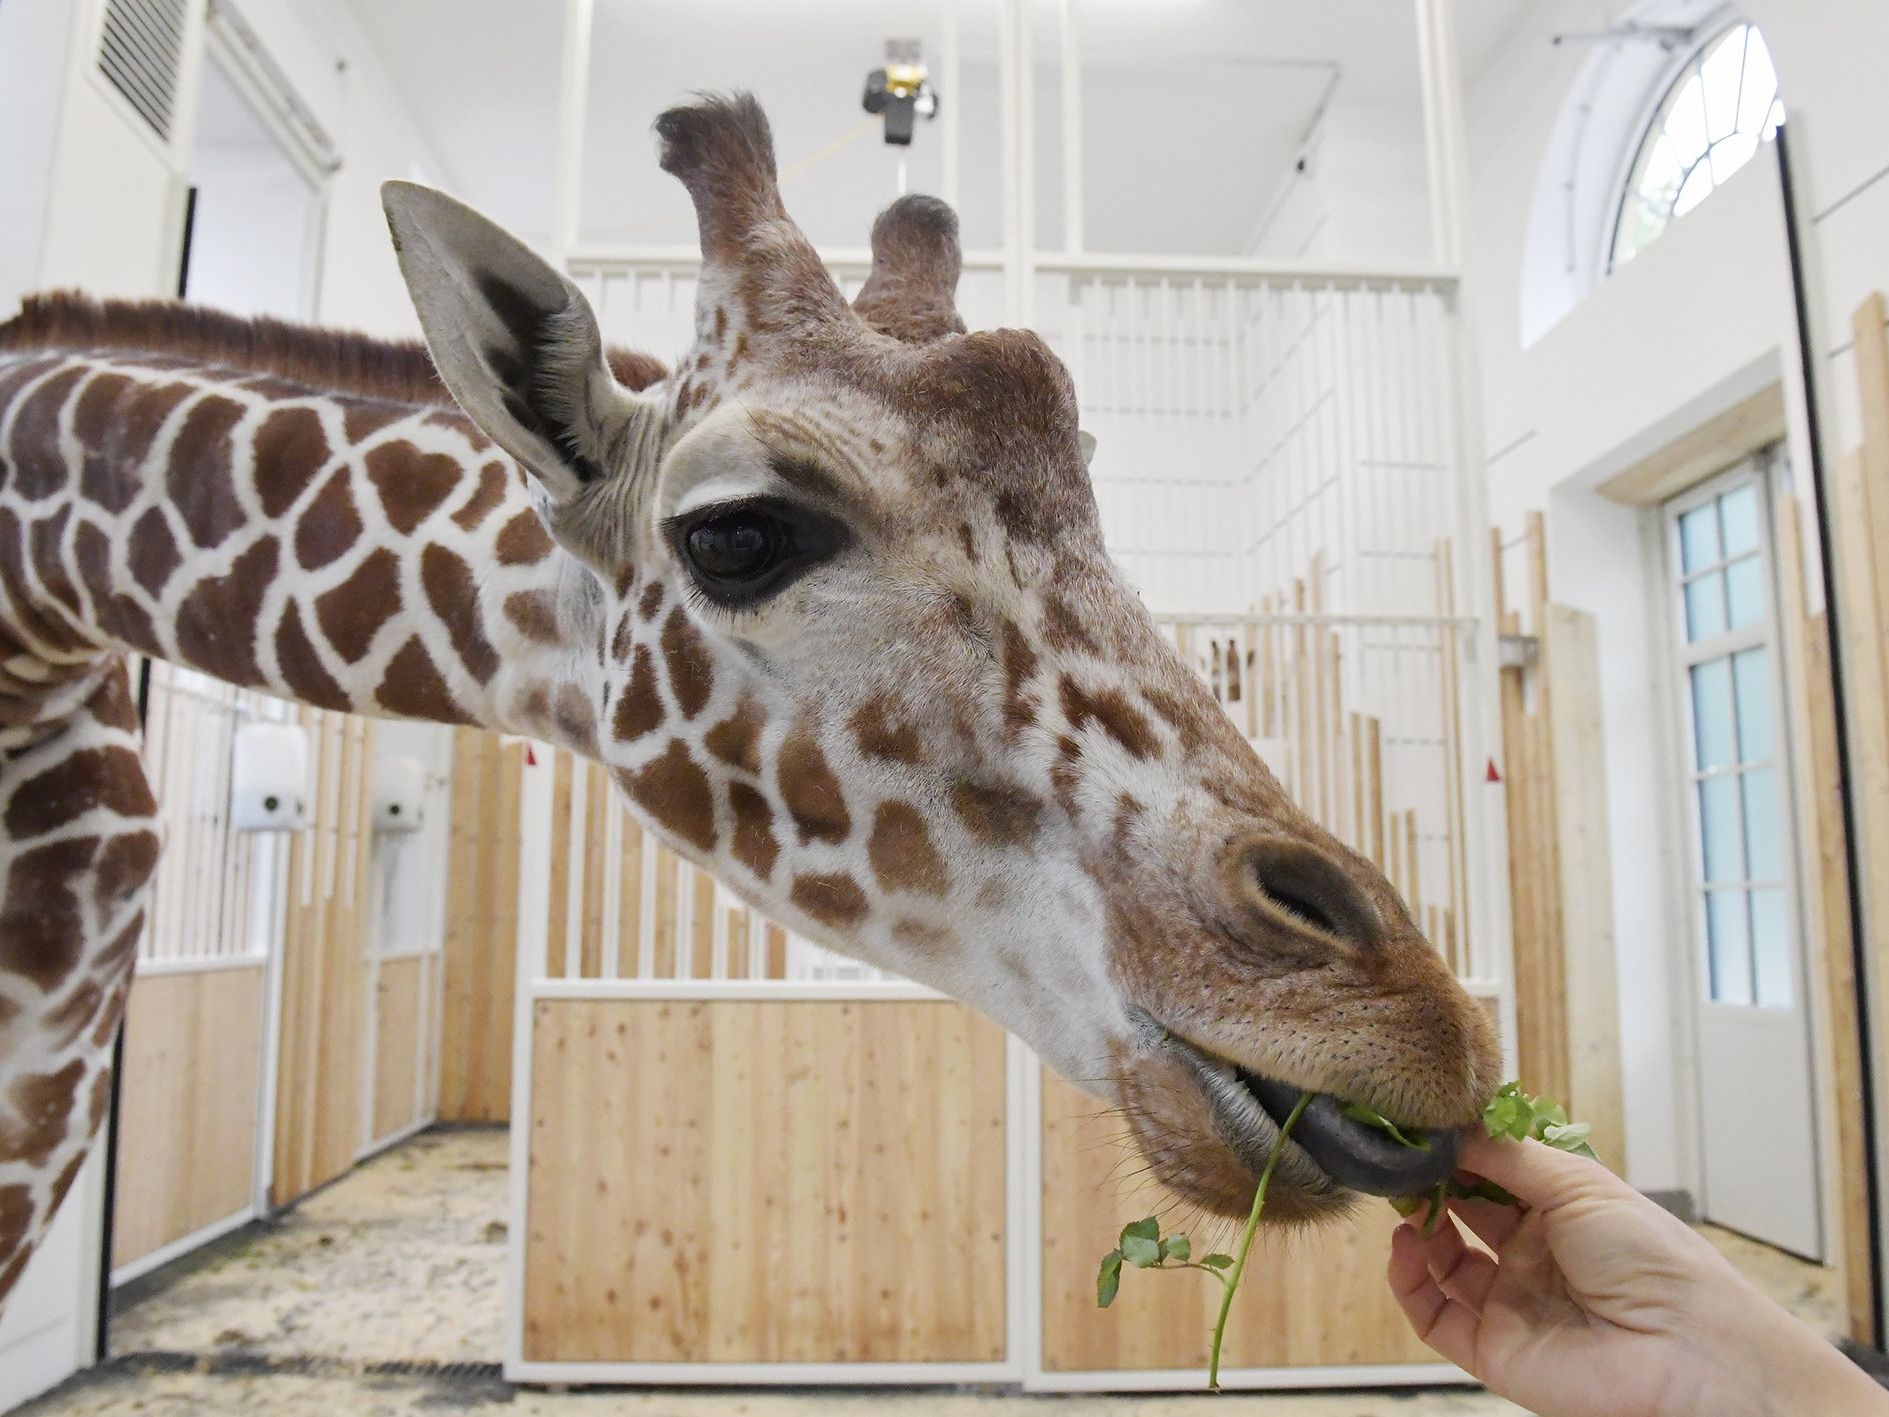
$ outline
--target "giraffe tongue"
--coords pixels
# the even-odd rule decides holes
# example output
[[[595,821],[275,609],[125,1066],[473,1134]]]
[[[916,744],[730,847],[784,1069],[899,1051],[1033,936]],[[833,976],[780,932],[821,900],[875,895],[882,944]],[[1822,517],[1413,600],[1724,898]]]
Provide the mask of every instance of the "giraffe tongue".
[[[1363,1193],[1391,1197],[1415,1195],[1433,1188],[1454,1172],[1462,1136],[1455,1130],[1430,1131],[1421,1147],[1409,1147],[1382,1130],[1344,1115],[1338,1100],[1322,1093],[1311,1100],[1295,1125],[1290,1138],[1337,1184]],[[1275,1123],[1282,1125],[1303,1094],[1299,1089],[1238,1068],[1235,1073]]]

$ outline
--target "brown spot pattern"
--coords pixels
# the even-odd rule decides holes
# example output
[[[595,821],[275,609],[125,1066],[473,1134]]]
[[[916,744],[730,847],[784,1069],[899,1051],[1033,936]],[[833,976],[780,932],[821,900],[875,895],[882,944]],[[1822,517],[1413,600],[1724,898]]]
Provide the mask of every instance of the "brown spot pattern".
[[[1061,709],[1073,732],[1081,733],[1093,721],[1132,756],[1138,759],[1145,759],[1155,754],[1159,745],[1149,720],[1116,690],[1106,688],[1089,691],[1082,689],[1070,676],[1064,675],[1060,683]]]
[[[539,644],[554,645],[561,641],[554,593],[543,589],[513,592],[505,600],[503,608],[508,622],[525,638]]]
[[[304,569],[313,570],[330,564],[354,546],[362,534],[363,525],[352,494],[350,468],[343,466],[336,469],[298,519],[295,536],[296,559]]]
[[[87,383],[74,406],[73,431],[83,449],[79,483],[82,496],[107,511],[120,513],[133,501],[139,489],[138,465],[149,442],[133,449],[125,446],[118,435],[117,410],[135,384],[123,375],[100,372]]]
[[[626,787],[632,799],[642,806],[656,822],[684,841],[705,852],[713,849],[717,838],[712,787],[706,773],[695,763],[682,741],[672,738],[661,754],[628,776]]]
[[[501,564],[518,565],[535,563],[550,555],[554,545],[535,512],[527,508],[514,515],[501,530],[495,542],[495,551]]]
[[[934,846],[921,815],[908,804],[888,801],[877,809],[868,846],[868,858],[880,887],[887,892],[903,890],[940,897],[946,894],[949,885],[947,865]]]
[[[246,413],[242,403],[215,395],[206,395],[190,406],[171,446],[165,482],[166,493],[196,546],[213,549],[244,523],[245,513],[231,491],[232,451],[231,431]]]
[[[981,843],[987,845],[1015,845],[1028,841],[1038,830],[1042,809],[1041,801],[1016,788],[990,787],[961,781],[952,788],[952,806],[968,830]]]
[[[283,680],[298,699],[321,708],[344,710],[353,706],[346,693],[327,671],[321,660],[317,649],[306,633],[297,604],[291,601],[286,604],[275,634],[275,646],[278,670]]]
[[[750,773],[759,774],[761,766],[758,743],[765,722],[759,704],[745,693],[732,714],[708,730],[703,743],[714,756],[731,766]]]
[[[408,639],[389,661],[383,678],[375,693],[376,702],[395,714],[442,723],[470,723],[475,721],[462,710],[418,636]]]
[[[499,665],[499,656],[486,637],[475,581],[470,567],[459,555],[440,544],[426,545],[421,556],[421,580],[429,605],[447,630],[449,638],[469,673],[482,685],[489,682]]]
[[[1004,720],[1007,733],[1013,738],[1034,723],[1037,711],[1036,701],[1027,691],[1027,685],[1036,674],[1038,661],[1037,656],[1015,624],[1006,621],[1003,628],[1001,659],[1004,678]]]
[[[671,611],[664,624],[661,641],[672,691],[685,719],[692,718],[706,706],[711,693],[713,681],[713,664],[697,630],[689,621],[682,606],[678,604]]]
[[[507,469],[503,463],[489,462],[480,469],[476,488],[472,496],[452,516],[452,521],[465,531],[475,530],[490,512],[504,500],[508,479]]]
[[[70,883],[90,868],[99,844],[95,836],[62,839],[18,852],[8,869],[5,898],[0,903],[0,970],[23,977],[48,992],[60,986],[80,961],[86,922]]]
[[[829,874],[801,874],[796,876],[790,894],[790,902],[811,917],[835,929],[846,929],[856,926],[866,915],[868,904],[864,891],[850,875],[833,873]]]
[[[762,881],[769,881],[780,847],[773,832],[771,807],[761,792],[744,782],[734,781],[729,784],[729,797],[733,818],[732,855]]]
[[[629,741],[642,736],[653,730],[664,720],[664,710],[658,689],[653,657],[645,644],[635,647],[630,679],[618,702],[614,718],[614,735],[620,740]]]
[[[0,1160],[20,1161],[32,1167],[43,1167],[54,1152],[67,1138],[69,1118],[73,1115],[78,1088],[86,1072],[86,1062],[75,1058],[54,1073],[23,1075],[10,1086],[7,1095],[15,1116],[10,1118],[5,1110],[0,1110]]]
[[[923,744],[918,732],[908,725],[895,721],[893,703],[887,698],[875,697],[862,704],[854,714],[851,726],[861,752],[868,758],[914,765],[923,761]]]
[[[393,551],[381,546],[366,556],[344,582],[319,596],[315,603],[316,622],[329,644],[349,663],[355,663],[365,656],[378,630],[400,610],[399,563]]]
[[[807,724],[797,726],[781,746],[776,766],[781,796],[799,830],[803,843],[814,840],[834,842],[844,841],[852,829],[842,787]]]
[[[19,406],[12,425],[10,465],[13,487],[24,500],[35,501],[52,495],[67,485],[68,471],[60,452],[58,428],[60,411],[76,386],[86,374],[86,368],[75,366],[52,375],[31,392]]]
[[[271,518],[283,515],[304,492],[329,457],[328,443],[318,412],[304,405],[274,409],[253,435],[254,483],[262,511]]]
[[[423,454],[412,444],[400,439],[380,445],[368,452],[364,461],[367,476],[374,485],[389,523],[400,533],[407,536],[444,503],[462,477],[459,462],[446,454]]]
[[[176,641],[187,662],[234,683],[256,686],[262,682],[257,659],[256,610],[276,574],[280,548],[275,537],[265,536],[240,553],[226,575],[201,580],[183,601],[177,614]]]
[[[129,571],[136,582],[155,598],[160,595],[164,586],[182,560],[166,517],[160,508],[154,506],[147,509],[132,526],[127,543],[127,560]]]

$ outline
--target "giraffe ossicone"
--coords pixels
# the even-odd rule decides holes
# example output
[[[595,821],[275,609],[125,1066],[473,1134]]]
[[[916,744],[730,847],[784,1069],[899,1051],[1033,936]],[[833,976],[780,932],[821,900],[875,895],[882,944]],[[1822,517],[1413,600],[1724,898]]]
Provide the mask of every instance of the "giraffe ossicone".
[[[1104,549],[1068,375],[1030,331],[966,331],[956,312],[956,218],[932,198],[902,198],[873,227],[873,274],[850,306],[781,205],[766,118],[746,97],[697,101],[658,119],[663,164],[691,193],[703,246],[694,343],[671,372],[605,348],[593,312],[570,280],[486,219],[442,194],[399,182],[384,189],[390,225],[443,391],[417,348],[188,310],[40,298],[0,332],[0,1293],[16,1279],[95,1132],[158,837],[125,690],[123,655],[142,652],[323,707],[482,725],[554,740],[604,764],[651,829],[750,901],[828,945],[940,988],[1010,1027],[1066,1077],[1117,1101],[1160,1179],[1220,1213],[1243,1212],[1278,1123],[1242,1076],[1354,1098],[1416,1126],[1472,1123],[1499,1075],[1492,1030],[1376,870],[1299,813],[1153,622]],[[1344,1204],[1343,1180],[1289,1146],[1267,1215],[1305,1219]]]

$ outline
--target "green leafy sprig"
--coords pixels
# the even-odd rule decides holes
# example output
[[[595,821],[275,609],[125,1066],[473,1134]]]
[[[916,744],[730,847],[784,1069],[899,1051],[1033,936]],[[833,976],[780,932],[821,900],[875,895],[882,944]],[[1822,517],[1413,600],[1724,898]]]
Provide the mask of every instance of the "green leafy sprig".
[[[1233,1297],[1241,1281],[1263,1212],[1269,1187],[1287,1138],[1313,1095],[1303,1094],[1279,1129],[1265,1166],[1235,1256],[1214,1252],[1195,1262],[1191,1258],[1191,1241],[1183,1234],[1162,1237],[1158,1218],[1148,1217],[1124,1227],[1116,1248],[1103,1258],[1097,1282],[1097,1305],[1107,1308],[1117,1295],[1123,1263],[1136,1268],[1189,1268],[1206,1272],[1222,1285],[1223,1293],[1210,1344],[1209,1388],[1218,1390],[1221,1353]]]
[[[1313,1096],[1305,1093],[1279,1129],[1262,1175],[1235,1256],[1215,1252],[1194,1261],[1190,1239],[1184,1234],[1162,1235],[1158,1218],[1148,1217],[1123,1227],[1116,1247],[1103,1258],[1097,1280],[1097,1303],[1108,1308],[1118,1294],[1123,1265],[1143,1269],[1197,1269],[1209,1274],[1222,1285],[1222,1298],[1211,1339],[1209,1387],[1218,1390],[1222,1344],[1233,1298],[1241,1281],[1265,1205],[1270,1183],[1288,1136]],[[1504,1084],[1484,1110],[1482,1121],[1489,1136],[1519,1141],[1533,1138],[1555,1148],[1599,1160],[1589,1140],[1590,1124],[1571,1122],[1564,1108],[1551,1098],[1530,1096],[1514,1081]],[[1430,1236],[1441,1222],[1450,1198],[1475,1198],[1519,1206],[1519,1199],[1486,1178],[1464,1183],[1452,1177],[1422,1195],[1394,1198],[1390,1203],[1404,1217],[1428,1204],[1423,1233]],[[1400,1124],[1361,1103],[1340,1101],[1339,1110],[1348,1118],[1384,1132],[1405,1147],[1428,1150],[1430,1137],[1421,1129]]]

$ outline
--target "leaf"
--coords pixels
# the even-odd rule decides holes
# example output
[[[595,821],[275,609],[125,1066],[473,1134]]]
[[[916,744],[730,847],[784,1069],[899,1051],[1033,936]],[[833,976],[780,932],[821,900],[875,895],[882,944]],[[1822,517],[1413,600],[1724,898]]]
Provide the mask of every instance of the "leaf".
[[[1448,1184],[1450,1195],[1462,1198],[1480,1199],[1507,1206],[1520,1206],[1519,1199],[1498,1184],[1481,1177],[1472,1183],[1466,1184],[1452,1178]]]
[[[1571,1123],[1562,1125],[1550,1125],[1544,1129],[1540,1139],[1547,1145],[1598,1161],[1599,1156],[1590,1143],[1591,1123]]]
[[[1394,1210],[1402,1217],[1407,1218],[1414,1214],[1423,1203],[1422,1197],[1417,1196],[1391,1197],[1389,1202]]]
[[[1097,1302],[1100,1309],[1109,1307],[1118,1292],[1123,1255],[1119,1249],[1111,1252],[1102,1261],[1097,1281]]]
[[[1185,1261],[1191,1259],[1191,1242],[1185,1234],[1177,1234],[1161,1240],[1160,1245],[1161,1256],[1164,1260],[1169,1258]]]
[[[1362,1103],[1348,1101],[1340,1104],[1341,1115],[1384,1132],[1407,1148],[1428,1150],[1429,1139],[1420,1129],[1410,1128],[1407,1132],[1396,1123]]]
[[[1422,1226],[1422,1235],[1427,1239],[1435,1234],[1447,1212],[1448,1188],[1449,1184],[1447,1180],[1439,1183],[1435,1189],[1425,1197],[1430,1208]]]
[[[1232,1256],[1216,1252],[1206,1256],[1198,1263],[1215,1270],[1224,1270],[1232,1267],[1234,1261]]]
[[[1161,1263],[1163,1256],[1162,1247],[1158,1241],[1141,1235],[1125,1235],[1119,1251],[1126,1262],[1138,1268],[1152,1267]]]
[[[1141,1238],[1157,1242],[1160,1237],[1160,1226],[1157,1218],[1151,1216],[1126,1225],[1121,1232],[1118,1243],[1124,1243],[1131,1238]]]

